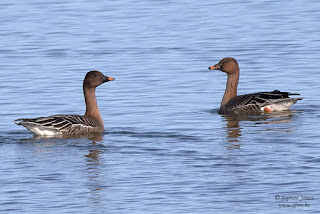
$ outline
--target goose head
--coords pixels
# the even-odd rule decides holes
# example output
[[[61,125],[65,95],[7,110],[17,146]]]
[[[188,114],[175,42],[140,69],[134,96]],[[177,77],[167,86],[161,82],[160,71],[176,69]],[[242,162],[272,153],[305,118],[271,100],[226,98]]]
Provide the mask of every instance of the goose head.
[[[210,70],[220,70],[228,74],[234,74],[239,73],[239,66],[237,62],[234,58],[228,57],[223,59],[219,61],[219,63],[208,68]]]
[[[95,70],[87,73],[84,79],[83,85],[85,86],[83,87],[94,88],[106,82],[115,80],[115,78],[109,77],[106,76],[99,71]]]

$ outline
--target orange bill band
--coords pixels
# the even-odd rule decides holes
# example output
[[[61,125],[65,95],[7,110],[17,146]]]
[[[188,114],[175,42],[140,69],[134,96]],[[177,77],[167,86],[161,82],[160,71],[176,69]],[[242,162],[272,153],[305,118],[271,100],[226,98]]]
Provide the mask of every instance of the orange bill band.
[[[217,68],[213,65],[214,66],[211,66],[207,69],[212,70],[216,69]]]
[[[112,77],[107,77],[107,80],[110,81],[114,81],[116,79]]]
[[[219,63],[217,64],[212,66],[207,69],[211,70],[220,70],[220,68],[221,68]]]

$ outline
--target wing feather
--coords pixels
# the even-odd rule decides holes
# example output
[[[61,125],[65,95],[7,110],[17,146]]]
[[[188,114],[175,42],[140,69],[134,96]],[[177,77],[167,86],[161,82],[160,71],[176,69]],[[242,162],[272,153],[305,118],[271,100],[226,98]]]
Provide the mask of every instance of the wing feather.
[[[31,130],[36,127],[37,129],[44,130],[50,130],[56,133],[65,134],[63,133],[74,134],[79,134],[88,132],[93,131],[95,127],[99,126],[98,122],[92,118],[84,116],[78,115],[52,115],[54,116],[45,117],[41,117],[33,119],[19,119],[15,120],[16,124],[25,126],[27,129]]]
[[[262,107],[282,102],[291,100],[295,103],[297,99],[302,99],[300,98],[290,98],[290,95],[299,95],[299,94],[287,92],[283,92],[276,90],[275,90],[271,92],[262,92],[243,95],[237,96],[233,98],[226,104],[220,108],[219,113],[224,114],[254,114],[261,113],[261,109]]]

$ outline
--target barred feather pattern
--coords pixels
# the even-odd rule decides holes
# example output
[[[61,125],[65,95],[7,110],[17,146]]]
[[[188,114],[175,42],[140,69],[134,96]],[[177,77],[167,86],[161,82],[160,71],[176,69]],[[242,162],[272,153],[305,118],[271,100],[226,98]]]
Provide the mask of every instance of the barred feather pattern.
[[[36,135],[43,135],[41,134],[47,131],[54,133],[51,135],[80,135],[89,133],[94,132],[100,132],[103,127],[98,121],[92,118],[86,116],[76,115],[55,115],[47,117],[41,117],[33,119],[19,119],[15,120],[15,124],[22,125],[32,132]],[[45,135],[47,134],[42,134]]]
[[[225,106],[220,107],[219,112],[221,114],[260,114],[263,107],[276,104],[287,103],[289,107],[293,104],[300,100],[304,98],[291,98],[288,96],[293,95],[301,95],[299,94],[287,92],[282,92],[278,90],[275,90],[271,92],[262,92],[243,95],[237,96],[229,100],[229,102],[224,105]]]

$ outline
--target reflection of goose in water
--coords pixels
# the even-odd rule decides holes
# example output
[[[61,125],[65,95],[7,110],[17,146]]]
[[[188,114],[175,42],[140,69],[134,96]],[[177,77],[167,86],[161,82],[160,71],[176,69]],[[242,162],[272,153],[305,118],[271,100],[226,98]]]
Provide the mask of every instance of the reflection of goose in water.
[[[244,125],[241,125],[241,121],[242,122],[250,121],[254,123],[249,126],[255,126],[260,127],[258,126],[263,126],[263,124],[285,124],[290,122],[292,118],[298,111],[289,110],[285,111],[279,111],[272,114],[265,114],[253,116],[243,115],[222,115],[223,120],[227,122],[225,128],[227,132],[227,141],[233,144],[229,147],[233,149],[238,148],[240,148],[241,144],[239,144],[239,138],[243,135],[242,131],[244,129]],[[270,126],[266,127],[265,131],[274,131],[289,132],[293,131],[290,129],[285,129],[282,127],[272,126],[272,128],[271,129]]]
[[[86,183],[88,189],[89,199],[92,203],[99,204],[103,203],[103,196],[104,192],[103,191],[109,187],[101,181],[105,181],[103,166],[100,156],[104,153],[104,149],[99,149],[100,145],[93,141],[90,147],[93,147],[88,149],[88,153],[89,154],[85,155],[86,159],[87,173],[87,179],[88,179]]]
[[[304,98],[290,98],[289,95],[300,95],[297,94],[275,90],[271,92],[262,92],[243,95],[237,96],[237,89],[239,78],[240,73],[239,68],[237,61],[233,58],[224,58],[217,64],[208,68],[211,70],[220,70],[228,74],[228,78],[225,93],[223,97],[219,111],[220,114],[241,114],[248,115],[259,114],[263,112],[268,113],[275,111],[287,110],[294,104],[299,100]]]

